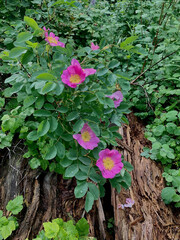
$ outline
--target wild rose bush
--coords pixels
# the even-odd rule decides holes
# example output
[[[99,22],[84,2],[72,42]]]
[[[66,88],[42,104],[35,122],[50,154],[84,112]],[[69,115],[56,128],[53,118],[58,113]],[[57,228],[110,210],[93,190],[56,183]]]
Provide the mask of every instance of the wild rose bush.
[[[75,177],[77,181],[77,185],[74,192],[77,199],[86,196],[85,208],[87,212],[92,208],[94,201],[100,197],[104,196],[104,184],[108,178],[113,187],[119,192],[122,186],[127,189],[131,183],[131,178],[128,172],[132,170],[132,166],[128,163],[124,161],[120,153],[116,150],[112,150],[112,146],[117,146],[116,138],[121,139],[121,135],[117,132],[123,122],[128,123],[124,113],[130,113],[128,109],[130,105],[126,102],[126,96],[129,89],[129,82],[122,76],[117,68],[120,64],[116,59],[112,59],[111,46],[104,46],[102,42],[97,45],[90,43],[86,48],[80,48],[69,43],[57,36],[52,32],[48,33],[49,30],[43,25],[41,29],[32,18],[25,17],[25,22],[30,27],[30,31],[25,31],[19,34],[14,44],[15,47],[10,51],[6,51],[1,52],[0,57],[3,61],[16,68],[16,72],[4,81],[7,85],[2,94],[0,105],[3,109],[1,121],[1,128],[0,137],[1,141],[0,148],[10,146],[14,135],[23,140],[28,150],[23,156],[27,158],[32,169],[40,167],[45,170],[53,171],[57,173],[62,174],[65,179]]]

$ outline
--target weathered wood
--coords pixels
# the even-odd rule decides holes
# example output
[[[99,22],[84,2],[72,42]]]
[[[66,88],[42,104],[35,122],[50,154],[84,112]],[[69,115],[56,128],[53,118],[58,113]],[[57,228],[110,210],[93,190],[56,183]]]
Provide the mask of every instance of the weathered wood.
[[[122,133],[124,146],[129,146],[125,148],[121,147],[121,151],[124,156],[124,159],[132,164],[134,168],[131,174],[132,178],[132,187],[127,191],[123,189],[119,195],[113,188],[112,191],[112,204],[114,208],[115,232],[115,240],[168,240],[172,239],[176,240],[180,240],[180,214],[177,213],[178,208],[175,215],[170,207],[165,205],[161,198],[161,192],[165,185],[162,175],[162,167],[155,162],[140,156],[140,154],[143,150],[145,140],[142,134],[143,132],[142,126],[131,114],[130,121],[130,126],[125,125],[120,130],[121,135]],[[135,202],[132,208],[118,209],[118,204],[124,204],[127,198],[132,198]],[[129,149],[133,149],[133,151],[129,151]],[[138,134],[135,135],[135,130]],[[141,134],[139,131],[141,128]]]
[[[27,160],[23,158],[24,149],[20,148],[15,149],[12,147],[11,151],[1,151],[0,186],[0,208],[6,213],[5,207],[8,201],[21,194],[24,198],[24,207],[22,212],[18,215],[19,227],[11,239],[16,240],[25,240],[26,238],[33,239],[43,227],[43,222],[50,221],[55,218],[61,218],[65,221],[73,219],[77,222],[83,215],[87,218],[90,225],[90,236],[98,235],[98,232],[94,228],[99,229],[98,224],[98,212],[96,207],[93,207],[92,211],[88,214],[84,212],[85,199],[75,199],[74,193],[74,189],[76,185],[75,179],[65,180],[59,175],[55,173],[45,172],[41,170],[31,170],[27,163]]]
[[[88,214],[84,212],[85,199],[75,199],[74,192],[74,188],[76,185],[75,179],[67,180],[63,180],[62,176],[55,173],[51,173],[40,170],[31,170],[27,163],[27,160],[22,157],[24,153],[23,144],[19,143],[10,149],[1,151],[0,166],[0,207],[5,213],[5,207],[8,201],[12,199],[19,194],[24,195],[24,206],[23,210],[18,217],[20,224],[12,239],[17,240],[24,240],[28,237],[31,240],[43,227],[43,222],[51,220],[59,217],[66,221],[72,219],[78,221],[81,217],[85,216],[90,224],[90,236],[96,236],[98,240],[105,240],[114,239],[108,232],[107,224],[108,220],[112,215],[107,213],[111,212],[109,204],[107,207],[106,198],[101,201],[96,202],[93,208]],[[143,133],[143,125],[138,122],[136,118],[130,115],[130,126],[124,125],[122,130],[123,141],[118,141],[120,151],[124,156],[125,160],[129,161],[134,167],[134,171],[131,173],[132,177],[132,185],[129,191],[122,190],[118,195],[114,188],[111,191],[111,202],[114,208],[115,236],[115,240],[180,240],[180,221],[178,213],[174,214],[169,206],[166,206],[161,199],[161,191],[164,187],[164,182],[162,176],[162,170],[160,165],[155,162],[140,156],[143,147],[148,143],[145,139]],[[124,204],[126,199],[130,197],[136,202],[132,208],[118,209],[118,204]]]

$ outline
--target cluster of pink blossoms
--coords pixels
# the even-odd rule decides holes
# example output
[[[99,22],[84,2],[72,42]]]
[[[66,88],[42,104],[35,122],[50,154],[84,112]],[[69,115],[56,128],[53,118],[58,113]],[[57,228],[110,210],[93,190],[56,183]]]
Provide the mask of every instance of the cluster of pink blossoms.
[[[97,161],[96,166],[98,166],[104,178],[113,178],[116,174],[120,173],[121,169],[123,168],[123,164],[121,161],[121,154],[116,150],[103,149],[99,154],[99,158]],[[77,59],[72,59],[71,64],[66,70],[64,70],[61,76],[62,82],[72,88],[76,88],[80,84],[84,82],[86,77],[96,73],[96,70],[92,68],[83,69]],[[73,137],[84,149],[88,150],[92,150],[97,147],[100,140],[86,122],[81,130],[81,134],[74,134]],[[45,37],[45,41],[46,41],[52,46],[60,46],[64,48],[65,44],[59,41],[59,37],[55,36],[51,31],[48,36],[48,29],[43,27]],[[114,102],[115,108],[117,108],[123,100],[122,92],[118,91],[107,97],[111,98]],[[91,42],[91,50],[94,51],[99,49],[99,46]]]
[[[121,154],[116,150],[103,149],[99,154],[99,158],[96,163],[96,164],[102,173],[102,176],[105,178],[114,178],[114,176],[120,172],[123,167],[123,163],[121,161]],[[86,122],[81,130],[81,134],[75,134],[74,133],[73,138],[77,140],[77,141],[84,149],[88,150],[88,149],[92,150],[96,147],[97,147],[100,140],[95,134],[92,129],[91,129],[87,123]]]
[[[99,159],[98,159],[96,164],[102,173],[103,178],[114,178],[115,175],[119,173],[123,167],[123,164],[121,160],[121,154],[116,150],[103,149],[99,154]],[[71,64],[66,70],[64,70],[62,75],[61,76],[62,82],[72,88],[75,88],[80,84],[84,82],[86,77],[88,76],[96,73],[96,70],[92,68],[82,69],[81,65],[80,64],[77,59],[72,59]],[[88,150],[92,150],[96,147],[97,147],[100,140],[95,134],[88,124],[86,122],[81,130],[81,134],[74,134],[73,137],[84,149]],[[117,91],[111,95],[105,96],[110,98],[114,101],[115,109],[119,106],[123,99],[123,94],[119,91]]]
[[[59,40],[59,37],[55,36],[55,34],[51,32],[50,33],[48,36],[48,30],[50,30],[45,28],[47,27],[43,27],[45,37],[45,41],[46,41],[52,46],[59,46],[65,48],[65,44],[57,40]]]

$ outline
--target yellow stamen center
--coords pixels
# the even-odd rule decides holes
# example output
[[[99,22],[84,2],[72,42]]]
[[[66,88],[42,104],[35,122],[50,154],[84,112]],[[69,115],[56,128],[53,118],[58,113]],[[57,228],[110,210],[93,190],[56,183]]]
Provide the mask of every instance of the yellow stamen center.
[[[47,37],[47,39],[48,39],[50,43],[55,43],[56,45],[58,41],[54,38],[52,37]]]
[[[109,157],[105,157],[107,158],[103,158],[103,164],[106,170],[112,170],[112,169],[114,166],[114,161]]]
[[[86,131],[81,134],[81,135],[84,142],[89,142],[91,138],[91,137],[88,131]]]
[[[71,75],[70,80],[71,83],[79,83],[81,80],[80,76],[77,74],[73,74],[75,75]]]

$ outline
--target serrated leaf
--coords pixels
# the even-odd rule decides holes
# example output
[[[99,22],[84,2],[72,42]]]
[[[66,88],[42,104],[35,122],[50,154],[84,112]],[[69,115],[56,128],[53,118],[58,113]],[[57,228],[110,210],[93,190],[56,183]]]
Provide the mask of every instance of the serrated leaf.
[[[27,136],[27,139],[31,141],[36,141],[39,137],[37,133],[37,131],[33,130],[35,131],[30,132]]]
[[[39,124],[37,132],[39,137],[46,135],[50,128],[50,125],[48,120],[44,120]]]
[[[55,89],[56,87],[56,83],[52,82],[47,82],[43,88],[42,90],[42,94],[45,94]]]
[[[98,187],[94,184],[90,182],[88,182],[88,186],[89,190],[92,194],[94,198],[94,200],[98,200],[98,199],[100,195],[100,193]]]
[[[68,120],[66,121],[71,121],[77,119],[79,116],[79,112],[75,111],[74,111],[70,113],[69,113],[66,119]]]
[[[6,209],[16,215],[17,214],[23,209],[23,204],[22,206],[23,202],[23,196],[18,196],[14,199],[9,201],[6,207]]]
[[[36,96],[35,98],[32,94],[31,96],[28,96],[25,98],[23,103],[25,108],[29,107],[30,106],[36,101]]]
[[[88,185],[86,181],[84,182],[83,182],[79,184],[75,187],[74,192],[76,198],[82,198],[86,193],[88,189]]]
[[[57,223],[56,222],[50,223],[52,222],[46,222],[48,223],[43,223],[43,224],[45,231],[45,236],[51,239],[51,238],[55,238],[57,235],[59,231],[59,227]]]
[[[88,191],[86,196],[85,207],[86,212],[89,212],[91,210],[94,203],[94,196],[92,195],[93,194]]]
[[[108,68],[112,69],[111,68],[113,69],[114,68],[119,66],[120,64],[120,62],[118,60],[114,59],[109,63]]]
[[[11,58],[16,58],[27,52],[28,49],[24,47],[17,47],[15,48],[14,48],[10,51],[9,56]]]
[[[58,125],[58,119],[52,116],[49,120],[50,126],[50,132],[53,132],[57,129]]]
[[[41,110],[37,110],[34,112],[34,116],[37,117],[48,117],[52,115],[51,112],[43,109],[39,109]]]
[[[44,156],[45,160],[50,160],[56,157],[57,153],[57,149],[56,146],[53,146],[49,148],[47,152],[45,158]]]
[[[57,156],[61,159],[63,159],[65,156],[65,147],[61,142],[57,142],[56,144],[57,152]]]
[[[76,227],[78,231],[80,237],[81,236],[88,236],[89,232],[89,225],[86,219],[85,218],[81,218],[76,224]]]
[[[78,172],[79,168],[77,164],[73,164],[67,168],[65,172],[65,177],[74,177],[77,172]]]
[[[18,34],[17,38],[17,42],[24,42],[29,40],[34,36],[29,32],[22,32]]]
[[[7,225],[1,227],[0,232],[1,236],[2,234],[3,239],[7,239],[12,233],[12,230],[13,232],[16,228],[14,221],[9,221]]]
[[[77,133],[82,129],[84,125],[84,121],[80,119],[81,120],[79,120],[74,124],[73,129],[74,132]]]
[[[167,187],[163,189],[161,193],[161,196],[167,205],[168,204],[172,201],[173,196],[176,195],[176,192],[174,188],[172,187]]]

